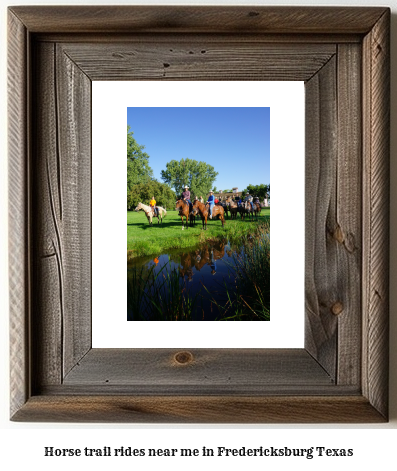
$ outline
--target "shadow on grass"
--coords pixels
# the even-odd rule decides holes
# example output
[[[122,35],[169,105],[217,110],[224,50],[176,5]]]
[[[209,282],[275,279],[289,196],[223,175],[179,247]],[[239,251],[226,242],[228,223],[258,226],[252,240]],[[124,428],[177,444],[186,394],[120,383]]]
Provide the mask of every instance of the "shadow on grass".
[[[127,223],[127,226],[132,226],[146,230],[149,229],[157,228],[161,229],[169,227],[180,227],[182,230],[182,224],[179,222],[171,221],[173,222],[164,222],[163,220],[163,224],[152,223],[154,224],[152,225],[151,225],[147,223]],[[193,228],[198,226],[198,222],[197,221],[195,226],[189,226],[189,228]]]
[[[127,223],[127,226],[133,226],[144,230],[164,229],[174,227],[172,228],[179,227],[182,231],[182,226],[181,222],[175,221],[169,221],[165,222],[164,219],[162,224],[153,222],[152,226],[148,223],[142,222]],[[251,221],[247,219],[243,220],[244,221],[239,220],[240,223],[261,222],[270,222],[270,216],[259,216],[258,220]],[[203,227],[201,219],[198,219],[192,227],[189,222],[188,229],[201,228]],[[220,225],[221,224],[218,218],[211,220],[207,220],[207,225],[208,227],[212,226],[214,222],[218,222],[218,220]],[[184,225],[185,229],[186,231],[186,225]],[[224,222],[229,222],[228,220]]]

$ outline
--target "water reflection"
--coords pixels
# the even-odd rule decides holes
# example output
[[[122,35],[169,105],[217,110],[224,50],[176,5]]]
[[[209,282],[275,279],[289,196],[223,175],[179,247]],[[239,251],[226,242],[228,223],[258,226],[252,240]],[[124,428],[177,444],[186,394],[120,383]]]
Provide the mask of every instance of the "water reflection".
[[[134,258],[127,253],[127,319],[132,320],[269,320],[270,312],[270,233],[263,233],[256,237],[249,237],[244,241],[244,245],[234,246],[225,239],[206,242],[194,248],[169,250],[166,254]]]
[[[201,295],[198,310],[201,321],[203,317],[202,312],[206,311],[205,320],[214,320],[216,315],[211,316],[212,304],[205,299],[210,298],[214,301],[222,303],[228,300],[224,286],[231,287],[236,282],[232,272],[234,265],[233,253],[241,253],[240,249],[230,244],[226,238],[222,240],[208,241],[202,245],[194,248],[169,250],[167,254],[160,254],[155,257],[138,257],[129,259],[127,254],[127,275],[134,268],[143,269],[143,277],[152,270],[154,275],[162,275],[165,267],[170,270],[177,270],[183,288],[184,284],[192,297],[199,293],[203,294],[203,285],[205,286],[204,293],[208,295],[203,300]]]
[[[204,267],[209,266],[211,270],[212,275],[216,274],[217,267],[216,265],[216,261],[224,258],[227,253],[225,249],[227,245],[227,240],[224,241],[212,242],[203,246],[190,251],[177,254],[170,253],[169,257],[172,262],[180,265],[180,275],[183,279],[186,275],[191,282],[194,274],[203,270]],[[206,270],[202,271],[206,272]]]
[[[217,269],[216,264],[217,260],[232,258],[233,252],[240,253],[236,246],[232,248],[226,239],[219,241],[209,241],[204,245],[191,249],[170,249],[167,254],[160,254],[155,257],[150,256],[130,258],[127,251],[127,268],[146,266],[149,268],[153,265],[161,267],[165,259],[170,261],[173,268],[178,266],[181,277],[193,277],[194,273],[199,272],[207,265],[216,273]]]

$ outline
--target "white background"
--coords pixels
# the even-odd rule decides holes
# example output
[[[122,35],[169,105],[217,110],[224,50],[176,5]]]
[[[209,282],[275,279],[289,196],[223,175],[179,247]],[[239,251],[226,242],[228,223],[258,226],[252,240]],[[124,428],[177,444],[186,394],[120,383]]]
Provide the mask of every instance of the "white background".
[[[93,98],[93,210],[92,215],[93,347],[132,348],[260,348],[302,348],[304,343],[304,82],[253,82],[247,87],[245,82],[234,81],[200,82],[105,82],[92,82]],[[126,322],[126,297],[125,162],[125,134],[127,106],[192,107],[270,107],[270,142],[272,195],[271,268],[271,322],[248,322],[197,322],[193,324],[184,322]],[[288,298],[284,295],[288,285]],[[284,130],[288,128],[288,140]],[[290,191],[293,187],[293,199]]]
[[[297,470],[317,469],[328,470],[375,469],[394,469],[396,465],[395,445],[397,441],[397,324],[396,319],[397,297],[396,283],[397,265],[396,241],[397,237],[397,166],[394,158],[397,154],[396,85],[397,46],[397,0],[362,0],[358,2],[343,0],[333,3],[325,0],[307,1],[301,5],[374,5],[391,6],[392,12],[391,125],[391,270],[390,311],[391,315],[390,388],[390,423],[382,425],[302,425],[276,426],[268,425],[246,426],[225,425],[189,426],[110,425],[100,424],[75,425],[55,424],[20,424],[8,422],[8,338],[7,233],[7,206],[6,202],[7,186],[6,137],[6,58],[5,54],[6,34],[6,5],[30,3],[26,0],[15,2],[1,1],[1,22],[0,26],[1,42],[1,104],[0,179],[1,210],[0,311],[1,378],[0,404],[1,463],[4,469],[27,469],[56,470],[85,469],[90,462],[98,470],[104,470],[112,466],[119,470],[148,469],[151,464],[148,460],[130,462],[132,458],[51,459],[43,457],[43,446],[68,447],[100,447],[104,446],[163,447],[176,448],[183,447],[252,446],[283,446],[296,447],[327,446],[331,448],[354,448],[354,458],[282,459],[250,459],[228,458],[218,459],[201,458],[155,459],[155,466],[171,470],[200,469],[204,468],[217,469],[223,464],[234,469],[248,468],[253,470],[278,469],[287,465]],[[225,5],[232,4],[259,5],[267,2],[252,2],[248,3],[218,0],[217,4]],[[36,0],[33,4],[62,4],[55,0],[46,2]],[[287,5],[293,2],[271,0],[273,5]],[[85,0],[86,4],[109,4],[110,0],[92,2]],[[197,1],[190,4],[215,4],[211,2]],[[81,1],[68,1],[63,4],[81,4]],[[146,4],[151,2],[141,0],[135,3]],[[171,2],[175,4],[189,4],[188,2]],[[156,4],[171,4],[158,0]]]

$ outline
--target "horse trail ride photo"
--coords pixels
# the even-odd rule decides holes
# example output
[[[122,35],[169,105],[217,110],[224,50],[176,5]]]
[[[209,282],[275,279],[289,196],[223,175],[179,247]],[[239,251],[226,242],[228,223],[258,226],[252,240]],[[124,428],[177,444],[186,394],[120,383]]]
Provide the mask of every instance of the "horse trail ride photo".
[[[128,108],[127,145],[127,321],[178,320],[209,321],[270,321],[270,183],[261,182],[249,183],[250,175],[241,170],[237,174],[228,168],[233,168],[233,160],[240,161],[240,155],[234,146],[229,146],[231,128],[239,123],[242,142],[252,141],[252,152],[263,160],[263,177],[267,182],[270,174],[269,137],[269,108],[230,109],[216,108],[157,109]],[[213,149],[227,157],[229,166],[218,171],[216,163],[220,158],[215,159],[215,166],[201,160],[182,157],[177,160],[182,145],[194,157],[196,136],[189,133],[189,126],[194,120],[201,123],[200,141],[205,144],[207,134]],[[220,191],[214,186],[215,182],[226,184],[234,179],[243,182],[242,191],[235,187]],[[225,132],[219,126],[219,122],[233,122]],[[135,138],[139,136],[146,145],[138,144]],[[181,143],[181,131],[187,135]]]

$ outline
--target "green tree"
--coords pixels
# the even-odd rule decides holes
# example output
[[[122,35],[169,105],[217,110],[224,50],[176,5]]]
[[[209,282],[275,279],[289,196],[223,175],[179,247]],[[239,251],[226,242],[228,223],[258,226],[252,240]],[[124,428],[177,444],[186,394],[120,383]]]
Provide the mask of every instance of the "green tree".
[[[131,190],[127,194],[127,209],[133,210],[141,201],[144,204],[148,204],[154,195],[157,205],[167,208],[174,208],[176,199],[176,195],[167,184],[159,182],[153,179],[132,186]]]
[[[205,197],[213,187],[213,184],[218,174],[212,166],[202,161],[199,162],[191,159],[183,159],[180,161],[172,160],[166,164],[166,170],[161,170],[161,177],[165,183],[169,184],[175,191],[177,196],[180,196],[183,190],[184,185],[188,185],[192,196]]]
[[[138,144],[134,138],[130,126],[127,125],[127,194],[129,193],[134,185],[147,181],[153,177],[153,171],[149,165],[149,156],[145,151],[144,153],[145,146]]]
[[[252,184],[248,185],[246,189],[243,190],[243,194],[244,194],[248,191],[251,195],[259,197],[260,199],[264,199],[266,196],[270,197],[270,184],[250,185]]]

